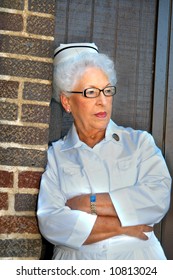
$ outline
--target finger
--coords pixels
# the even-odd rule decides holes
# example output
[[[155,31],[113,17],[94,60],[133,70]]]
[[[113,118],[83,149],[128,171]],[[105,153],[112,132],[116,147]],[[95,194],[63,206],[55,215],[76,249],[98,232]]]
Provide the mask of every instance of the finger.
[[[139,238],[143,240],[148,240],[148,236],[144,233],[141,233],[141,234]]]
[[[153,231],[153,227],[149,226],[144,226],[143,231],[144,232],[149,232]]]

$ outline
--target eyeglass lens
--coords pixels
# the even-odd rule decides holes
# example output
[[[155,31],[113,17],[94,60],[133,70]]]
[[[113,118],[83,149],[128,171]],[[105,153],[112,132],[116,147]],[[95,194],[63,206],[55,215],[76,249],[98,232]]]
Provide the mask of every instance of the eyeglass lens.
[[[95,97],[99,96],[99,95],[101,91],[103,92],[105,96],[111,96],[115,94],[116,92],[116,88],[113,86],[109,86],[107,87],[102,90],[101,90],[97,88],[89,88],[84,91],[84,95],[87,97]]]

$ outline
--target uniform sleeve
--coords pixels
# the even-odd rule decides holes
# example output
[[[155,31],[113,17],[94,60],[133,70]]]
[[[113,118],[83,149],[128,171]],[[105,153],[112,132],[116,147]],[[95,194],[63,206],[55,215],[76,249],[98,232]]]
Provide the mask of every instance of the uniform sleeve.
[[[56,171],[57,167],[52,147],[48,151],[48,161],[46,169],[42,177],[41,181],[39,194],[38,199],[38,204],[37,215],[39,224],[39,228],[41,233],[47,240],[55,245],[61,244],[67,246],[74,248],[78,248],[82,245],[89,235],[92,229],[96,219],[96,216],[80,211],[75,210],[71,210],[69,207],[65,206],[66,200],[65,196],[61,190],[61,187],[59,183],[58,173]]]
[[[111,198],[119,217],[121,222],[123,226],[137,225],[142,224],[155,224],[159,222],[164,217],[167,212],[169,208],[170,202],[171,182],[171,178],[164,159],[162,155],[160,150],[157,148],[151,135],[147,133],[143,133],[141,136],[140,144],[138,148],[137,157],[137,179],[135,185],[129,186],[115,190],[110,193]]]

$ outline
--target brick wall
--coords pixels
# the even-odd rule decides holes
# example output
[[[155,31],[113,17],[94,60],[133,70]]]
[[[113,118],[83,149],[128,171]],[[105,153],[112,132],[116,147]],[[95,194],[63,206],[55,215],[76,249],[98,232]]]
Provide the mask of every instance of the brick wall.
[[[54,19],[55,1],[51,0],[0,0],[0,111],[0,220],[0,259],[39,259],[41,254],[42,245],[37,223],[35,212],[40,179],[42,173],[46,162],[46,153],[48,140],[49,126],[49,105],[51,96],[52,64],[53,45],[54,35]]]

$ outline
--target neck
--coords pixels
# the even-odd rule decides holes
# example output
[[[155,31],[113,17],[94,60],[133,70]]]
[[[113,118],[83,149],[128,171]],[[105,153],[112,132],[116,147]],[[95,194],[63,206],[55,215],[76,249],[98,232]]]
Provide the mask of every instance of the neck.
[[[78,132],[79,139],[89,146],[90,147],[92,148],[98,143],[102,140],[104,139],[105,135],[105,130],[98,130],[100,131],[90,132],[88,133],[80,131],[76,131]]]

